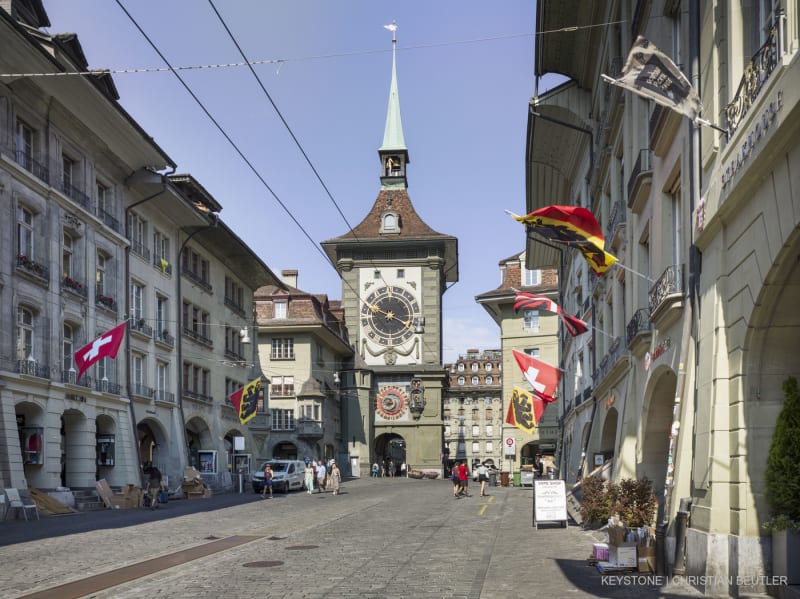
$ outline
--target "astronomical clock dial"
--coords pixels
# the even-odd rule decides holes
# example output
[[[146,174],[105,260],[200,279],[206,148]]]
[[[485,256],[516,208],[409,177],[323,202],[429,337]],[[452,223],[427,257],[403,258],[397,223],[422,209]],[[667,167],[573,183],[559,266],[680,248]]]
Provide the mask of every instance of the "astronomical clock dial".
[[[385,387],[378,393],[376,409],[378,416],[386,420],[396,420],[400,418],[405,414],[408,404],[406,393],[402,389],[392,386]]]
[[[361,327],[365,334],[372,342],[385,346],[401,345],[409,340],[414,334],[415,321],[419,316],[419,303],[411,292],[399,286],[385,286],[376,289],[365,299],[361,309]]]

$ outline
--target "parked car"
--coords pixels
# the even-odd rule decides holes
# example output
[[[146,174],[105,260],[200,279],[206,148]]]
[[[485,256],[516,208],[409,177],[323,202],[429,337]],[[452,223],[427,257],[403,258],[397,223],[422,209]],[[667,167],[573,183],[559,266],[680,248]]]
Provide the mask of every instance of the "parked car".
[[[286,492],[295,489],[302,489],[304,484],[304,475],[305,465],[303,461],[295,460],[280,460],[272,459],[262,462],[260,465],[251,475],[251,483],[254,493],[262,493],[264,484],[264,469],[267,463],[270,463],[273,473],[273,490],[277,491]]]

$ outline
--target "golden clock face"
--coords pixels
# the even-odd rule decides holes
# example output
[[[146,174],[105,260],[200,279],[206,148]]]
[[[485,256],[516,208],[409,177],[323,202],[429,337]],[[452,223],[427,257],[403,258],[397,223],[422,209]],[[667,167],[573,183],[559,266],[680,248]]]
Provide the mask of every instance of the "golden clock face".
[[[361,326],[367,337],[374,342],[383,345],[397,345],[406,342],[413,336],[416,322],[419,316],[419,303],[411,292],[399,286],[384,286],[373,291],[365,300],[361,310]]]

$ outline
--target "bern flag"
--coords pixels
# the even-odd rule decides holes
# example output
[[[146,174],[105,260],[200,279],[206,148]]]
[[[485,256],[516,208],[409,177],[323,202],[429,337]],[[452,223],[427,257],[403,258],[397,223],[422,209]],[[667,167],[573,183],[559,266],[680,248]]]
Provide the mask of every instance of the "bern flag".
[[[241,424],[245,424],[255,416],[257,411],[258,401],[263,379],[259,378],[252,381],[237,391],[230,395],[230,399],[239,417]]]
[[[546,404],[542,399],[523,389],[515,386],[513,389],[506,416],[506,423],[515,426],[528,433],[533,433],[544,411]]]

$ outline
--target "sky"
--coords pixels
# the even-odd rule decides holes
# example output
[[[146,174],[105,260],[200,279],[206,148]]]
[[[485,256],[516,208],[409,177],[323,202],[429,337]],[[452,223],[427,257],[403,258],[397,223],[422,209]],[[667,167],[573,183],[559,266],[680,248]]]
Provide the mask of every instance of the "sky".
[[[322,253],[319,243],[347,232],[367,215],[380,190],[378,154],[384,131],[391,76],[391,33],[383,25],[397,23],[397,72],[403,129],[409,153],[408,192],[418,214],[437,232],[458,237],[460,278],[443,295],[443,360],[450,363],[469,349],[500,349],[500,329],[474,298],[500,285],[499,261],[524,250],[524,229],[503,211],[525,214],[525,140],[528,102],[533,94],[535,3],[530,0],[436,0],[375,1],[369,0],[43,0],[51,23],[49,33],[77,33],[90,68],[123,69],[161,68],[166,65],[121,7],[121,3],[173,67],[241,63],[237,43],[249,61],[265,61],[253,67],[270,98],[247,67],[182,70],[180,75],[268,185],[264,185],[174,75],[168,71],[113,75],[122,105],[170,157],[180,173],[191,173],[222,205],[221,217],[277,275],[286,268],[299,270],[298,288],[336,300],[342,297],[340,277]]]

